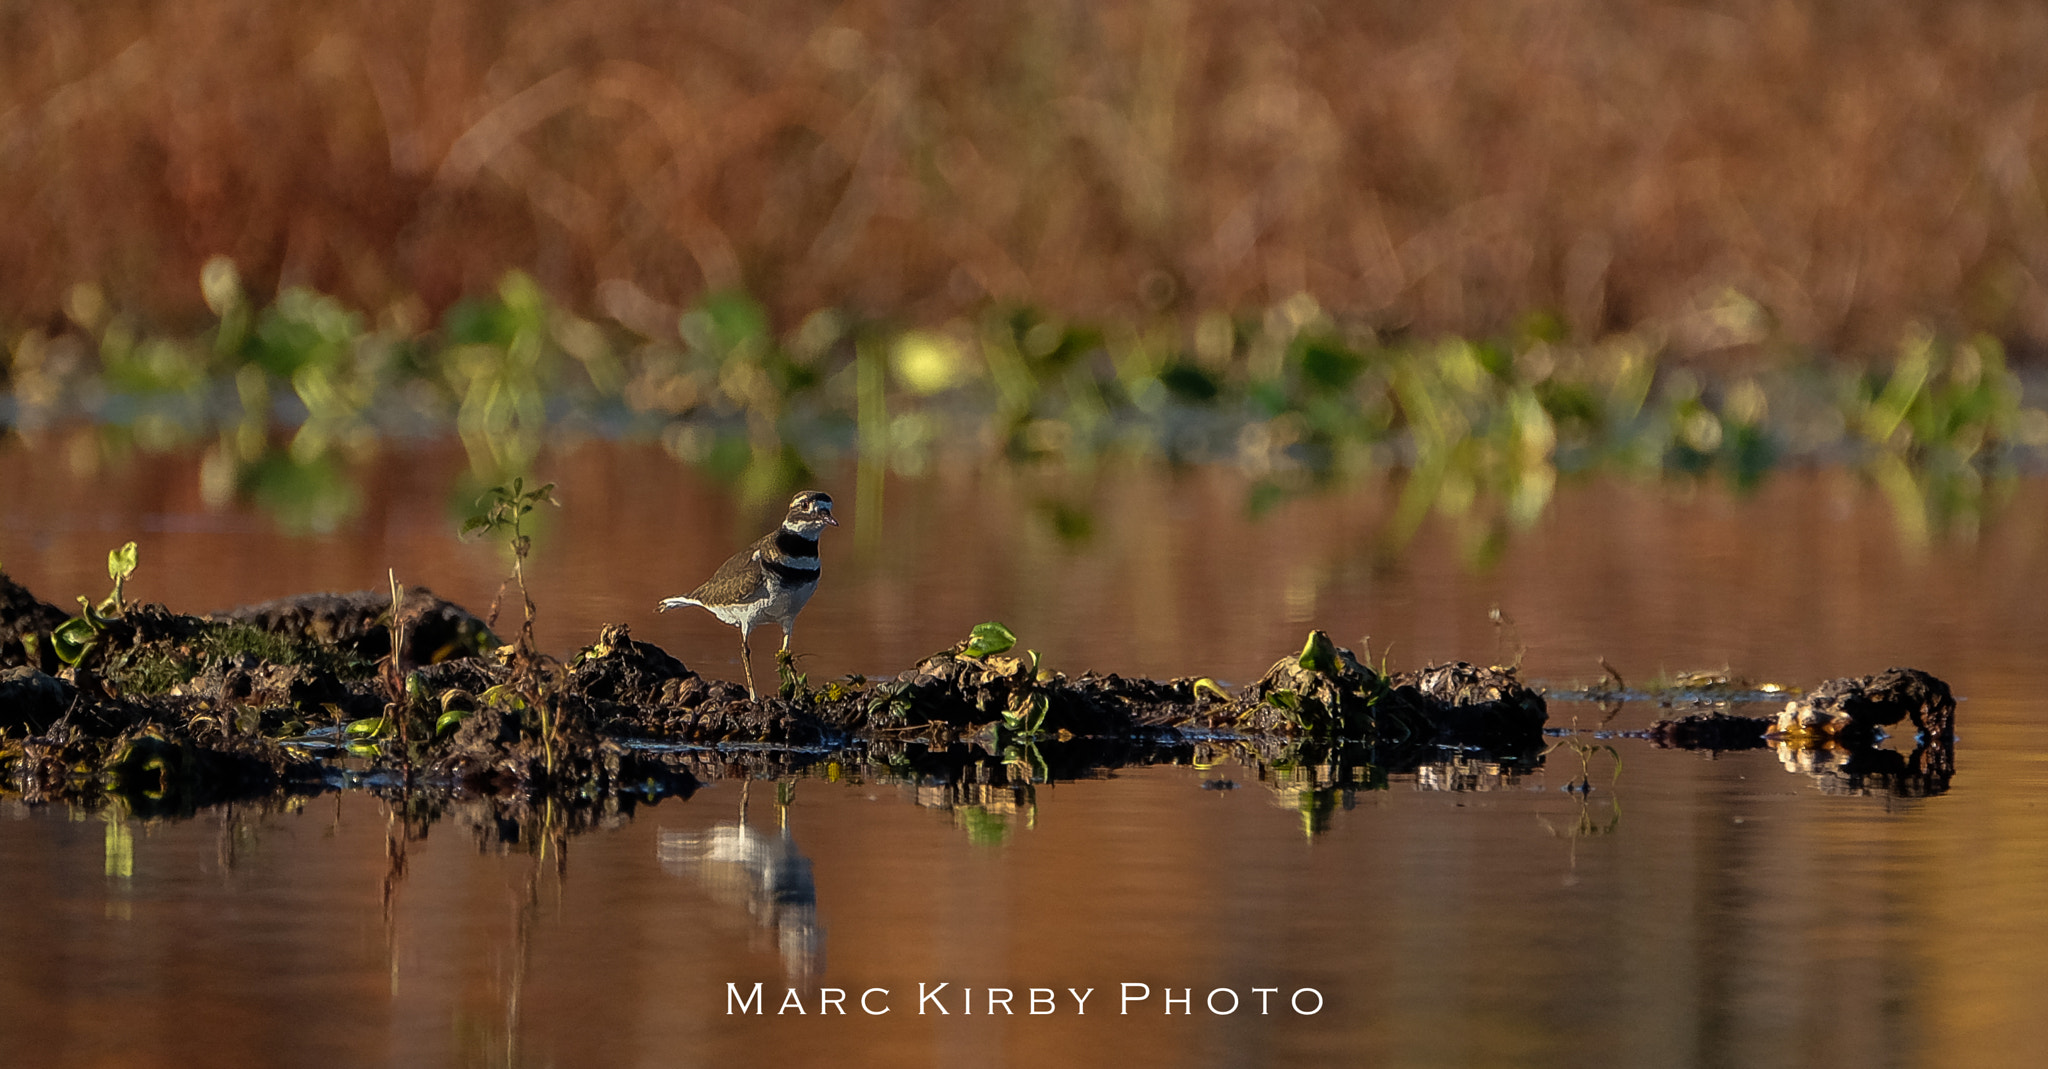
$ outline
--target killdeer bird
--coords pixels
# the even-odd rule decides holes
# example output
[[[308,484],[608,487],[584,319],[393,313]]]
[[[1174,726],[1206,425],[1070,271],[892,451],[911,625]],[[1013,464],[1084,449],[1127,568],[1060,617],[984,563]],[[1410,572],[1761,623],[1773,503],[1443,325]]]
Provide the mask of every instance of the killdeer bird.
[[[740,629],[743,660],[750,697],[758,697],[751,675],[750,631],[767,622],[779,623],[784,633],[782,651],[787,653],[793,621],[816,590],[820,574],[817,539],[825,526],[838,526],[832,515],[832,498],[821,491],[803,491],[794,496],[781,526],[724,562],[711,578],[689,594],[661,600],[657,612],[690,605],[704,608],[722,621]]]

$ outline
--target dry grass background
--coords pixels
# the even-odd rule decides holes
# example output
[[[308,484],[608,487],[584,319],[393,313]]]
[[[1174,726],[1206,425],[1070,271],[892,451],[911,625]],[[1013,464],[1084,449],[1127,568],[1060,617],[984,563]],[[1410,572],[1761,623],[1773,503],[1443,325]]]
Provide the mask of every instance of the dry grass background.
[[[1332,311],[1424,331],[1489,332],[1534,311],[1556,313],[1576,337],[1660,324],[1679,349],[1709,350],[1730,340],[1730,293],[1768,317],[1732,329],[1852,354],[1890,348],[1908,321],[1991,331],[2026,349],[2048,343],[2048,208],[2041,177],[2048,140],[2048,7],[2020,2],[1745,0],[1689,7],[1641,0],[1358,0],[1110,0],[935,4],[898,0],[587,0],[565,4],[496,0],[98,0],[90,5],[0,0],[0,323],[52,320],[75,282],[98,283],[113,302],[171,328],[204,315],[196,279],[207,256],[231,254],[258,288],[304,282],[365,308],[435,308],[520,266],[563,301],[651,332],[672,332],[672,311],[711,289],[746,288],[786,320],[821,306],[930,322],[1001,299],[1109,320],[1261,307],[1305,290]]]

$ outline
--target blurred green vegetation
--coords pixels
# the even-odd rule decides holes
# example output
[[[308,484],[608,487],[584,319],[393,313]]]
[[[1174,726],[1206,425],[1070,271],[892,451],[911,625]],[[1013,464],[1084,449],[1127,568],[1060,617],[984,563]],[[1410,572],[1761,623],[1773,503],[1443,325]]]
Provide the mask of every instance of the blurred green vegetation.
[[[1511,531],[1540,517],[1561,478],[1593,472],[1666,479],[1716,478],[1746,489],[1783,464],[1859,465],[1893,501],[1903,535],[1919,542],[1978,523],[2018,472],[2048,449],[2048,413],[2027,405],[1996,341],[1911,330],[1887,365],[1858,366],[1788,349],[1747,368],[1685,366],[1648,332],[1572,345],[1542,316],[1512,335],[1484,340],[1390,336],[1330,316],[1304,295],[1257,314],[1200,316],[1191,332],[1152,324],[1071,322],[1034,309],[998,306],[938,328],[907,329],[824,310],[779,333],[760,305],[740,294],[716,294],[681,314],[672,334],[654,337],[568,313],[521,273],[507,274],[493,295],[456,304],[433,326],[398,309],[372,319],[308,289],[287,289],[265,306],[252,302],[229,261],[211,261],[201,279],[214,324],[193,336],[147,335],[86,286],[73,293],[65,329],[20,331],[8,339],[0,421],[20,435],[84,418],[110,438],[149,450],[204,444],[203,488],[210,503],[249,498],[302,527],[331,527],[358,506],[346,465],[390,435],[458,433],[479,481],[525,473],[550,435],[569,433],[658,440],[673,454],[763,498],[850,460],[867,472],[916,475],[941,462],[1092,465],[1114,458],[1236,465],[1251,478],[1250,509],[1388,468],[1406,472],[1393,530],[1398,545],[1433,511],[1455,518],[1472,560],[1488,561]],[[1087,516],[1055,516],[1058,528],[1086,534]]]

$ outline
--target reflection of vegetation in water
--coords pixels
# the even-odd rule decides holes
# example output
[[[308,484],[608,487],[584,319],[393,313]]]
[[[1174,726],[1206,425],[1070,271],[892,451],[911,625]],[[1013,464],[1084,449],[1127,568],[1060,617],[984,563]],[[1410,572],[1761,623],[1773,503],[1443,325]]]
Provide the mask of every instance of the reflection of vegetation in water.
[[[242,492],[290,530],[317,532],[333,531],[359,511],[362,497],[344,467],[334,457],[322,455],[301,461],[289,450],[264,451],[240,471],[237,480]]]
[[[123,806],[116,803],[107,806],[101,813],[105,826],[104,863],[105,875],[110,880],[120,880],[124,886],[134,876],[134,838]]]
[[[1245,766],[1271,792],[1273,805],[1297,812],[1304,836],[1312,838],[1330,830],[1336,812],[1355,808],[1359,794],[1389,790],[1400,776],[1416,790],[1464,794],[1519,789],[1524,775],[1543,767],[1548,752],[1497,751],[1429,745],[1398,747],[1304,741],[1278,747],[1263,741],[1237,740],[1197,745],[1194,764],[1202,766],[1228,760]]]
[[[1851,431],[1870,447],[1867,464],[1893,505],[1900,532],[1911,544],[1924,545],[1934,532],[1957,528],[1973,530],[1986,511],[2003,500],[2012,480],[2013,466],[2000,455],[2005,442],[2039,437],[2045,414],[2037,409],[2022,409],[2019,381],[2005,366],[1999,347],[1987,338],[1946,346],[1924,331],[1908,337],[1889,376],[1865,375],[1849,383],[1846,403]]]
[[[1384,766],[1359,753],[1357,748],[1307,746],[1289,749],[1264,761],[1252,760],[1246,762],[1273,793],[1273,804],[1298,811],[1304,835],[1311,838],[1328,830],[1338,807],[1348,810],[1355,806],[1357,791],[1385,790],[1389,783]],[[1212,753],[1206,760],[1216,760]]]
[[[1570,822],[1556,823],[1546,816],[1539,815],[1539,820],[1552,835],[1574,842],[1583,839],[1611,835],[1618,831],[1621,819],[1621,808],[1619,800],[1611,796],[1601,799],[1597,805],[1587,793],[1575,791],[1572,795],[1576,805]]]
[[[1577,762],[1576,773],[1566,785],[1566,789],[1582,794],[1590,793],[1594,788],[1594,766],[1597,759],[1605,758],[1604,763],[1610,766],[1605,786],[1619,781],[1622,769],[1622,759],[1619,750],[1609,742],[1590,742],[1575,733],[1562,737],[1545,752],[1546,759],[1562,750],[1574,755]]]
[[[1014,813],[994,811],[984,805],[968,805],[953,810],[956,823],[966,834],[971,843],[978,846],[998,846],[1006,842],[1012,831],[1012,821]]]
[[[1600,801],[1594,802],[1596,789],[1612,787],[1620,782],[1622,768],[1622,754],[1613,744],[1602,741],[1589,741],[1575,729],[1545,751],[1546,761],[1563,751],[1576,758],[1575,774],[1564,786],[1564,791],[1576,804],[1568,822],[1554,822],[1549,816],[1539,814],[1538,819],[1553,836],[1564,839],[1570,844],[1570,865],[1576,869],[1578,842],[1583,839],[1612,835],[1620,828],[1621,806],[1618,796],[1600,789]],[[1606,765],[1608,773],[1596,787],[1594,773],[1596,764]]]
[[[1903,534],[1918,543],[1945,529],[1970,530],[1998,500],[2017,451],[2048,448],[2048,413],[2026,406],[1995,342],[1912,332],[1887,371],[1787,355],[1762,367],[1711,374],[1666,363],[1660,339],[1647,333],[1572,344],[1540,316],[1506,339],[1417,341],[1338,320],[1302,296],[1253,316],[1203,315],[1186,331],[1157,324],[1080,325],[1028,309],[1001,307],[933,329],[897,330],[823,311],[778,334],[759,305],[739,293],[713,293],[658,336],[585,320],[550,303],[529,277],[507,274],[494,294],[455,304],[431,330],[414,306],[401,305],[372,321],[301,287],[256,307],[228,261],[214,260],[201,275],[214,326],[194,338],[147,337],[89,286],[74,293],[66,332],[29,331],[10,341],[11,422],[30,429],[79,412],[103,420],[109,440],[154,449],[216,435],[205,472],[209,500],[246,493],[299,527],[331,527],[359,507],[345,468],[385,434],[449,427],[461,434],[477,479],[498,481],[529,468],[549,428],[565,425],[660,439],[675,456],[733,482],[747,499],[769,499],[829,462],[859,460],[863,506],[879,506],[883,472],[918,475],[944,454],[1089,468],[1108,455],[1233,463],[1253,478],[1252,506],[1389,466],[1408,473],[1387,536],[1398,547],[1433,510],[1456,522],[1468,557],[1482,562],[1545,509],[1560,478],[1589,470],[1722,479],[1747,488],[1788,458],[1862,462],[1893,501]],[[1065,538],[1087,537],[1087,511],[1054,501],[1046,518]]]

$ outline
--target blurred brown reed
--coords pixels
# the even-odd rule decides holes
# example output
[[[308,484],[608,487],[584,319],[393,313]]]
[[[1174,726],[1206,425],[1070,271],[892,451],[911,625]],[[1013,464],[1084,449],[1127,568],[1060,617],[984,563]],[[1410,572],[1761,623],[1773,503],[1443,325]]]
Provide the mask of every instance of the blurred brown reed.
[[[931,322],[996,299],[1111,320],[1262,306],[1306,290],[1332,311],[1419,330],[1485,333],[1545,311],[1582,339],[1654,323],[1693,353],[1767,337],[1846,352],[1889,348],[1907,321],[1991,331],[2022,347],[2048,342],[2048,214],[2040,175],[2048,120],[2048,7],[1992,0],[1871,4],[1747,0],[1691,6],[1635,1],[1040,0],[1032,4],[656,0],[357,2],[286,0],[111,0],[92,4],[0,3],[0,321],[23,327],[56,317],[76,282],[168,327],[204,314],[196,279],[207,256],[229,254],[257,286],[305,282],[365,308],[436,308],[521,266],[561,300],[655,334],[674,331],[674,311],[708,290],[746,288],[786,320],[822,306]]]

